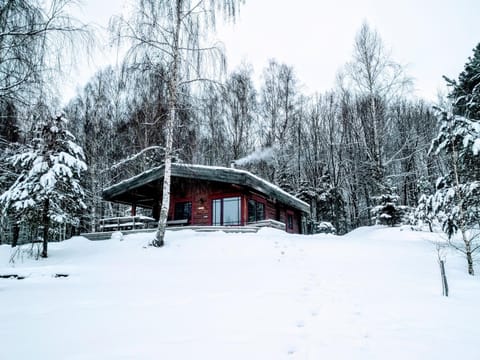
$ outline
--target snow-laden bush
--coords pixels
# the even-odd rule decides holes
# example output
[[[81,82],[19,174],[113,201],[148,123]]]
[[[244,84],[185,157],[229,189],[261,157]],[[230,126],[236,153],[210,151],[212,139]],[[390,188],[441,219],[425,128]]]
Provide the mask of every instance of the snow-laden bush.
[[[123,241],[124,240],[123,233],[120,231],[116,231],[111,234],[111,240],[119,241]]]
[[[321,222],[317,225],[316,230],[317,233],[330,234],[336,234],[336,228],[329,222],[324,221],[322,222]]]

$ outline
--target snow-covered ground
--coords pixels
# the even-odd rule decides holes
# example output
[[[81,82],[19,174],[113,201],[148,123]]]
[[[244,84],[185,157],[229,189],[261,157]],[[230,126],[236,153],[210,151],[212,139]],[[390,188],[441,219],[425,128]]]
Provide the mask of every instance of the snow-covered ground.
[[[480,359],[480,278],[467,275],[465,261],[455,253],[447,254],[447,272],[451,294],[448,298],[442,296],[439,268],[431,234],[393,228],[360,228],[343,237],[322,235],[310,236],[291,235],[273,229],[263,229],[257,234],[198,233],[188,230],[167,233],[166,247],[159,249],[146,246],[153,234],[127,235],[123,241],[113,240],[93,242],[80,238],[50,244],[49,259],[17,261],[13,266],[9,263],[11,248],[0,245],[0,275],[11,274],[26,276],[24,280],[0,279],[0,359],[335,359]],[[58,272],[70,276],[56,278]]]

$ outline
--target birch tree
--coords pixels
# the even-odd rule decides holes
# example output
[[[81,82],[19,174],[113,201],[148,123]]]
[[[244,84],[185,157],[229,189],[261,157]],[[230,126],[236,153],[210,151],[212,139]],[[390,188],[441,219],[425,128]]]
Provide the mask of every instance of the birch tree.
[[[210,74],[224,65],[224,59],[219,49],[214,46],[204,46],[208,41],[209,30],[215,30],[216,20],[216,15],[220,13],[227,19],[235,19],[242,0],[139,0],[136,4],[130,19],[122,17],[116,17],[112,19],[111,26],[119,39],[130,42],[131,46],[126,56],[133,61],[147,57],[155,64],[163,64],[167,69],[167,115],[164,129],[165,143],[164,174],[162,198],[158,228],[155,238],[152,242],[153,246],[158,247],[163,246],[170,199],[171,165],[173,146],[174,128],[177,122],[177,116],[180,94],[190,83],[211,78],[206,70],[210,70]]]

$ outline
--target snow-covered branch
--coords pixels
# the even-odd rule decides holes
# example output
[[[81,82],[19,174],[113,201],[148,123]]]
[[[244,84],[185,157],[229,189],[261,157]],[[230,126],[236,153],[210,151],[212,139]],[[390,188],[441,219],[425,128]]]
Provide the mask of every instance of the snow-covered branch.
[[[113,170],[117,169],[122,166],[137,159],[146,153],[153,150],[158,151],[165,151],[164,147],[154,145],[156,146],[150,146],[141,150],[141,151],[127,158],[126,158],[111,166],[108,170]]]

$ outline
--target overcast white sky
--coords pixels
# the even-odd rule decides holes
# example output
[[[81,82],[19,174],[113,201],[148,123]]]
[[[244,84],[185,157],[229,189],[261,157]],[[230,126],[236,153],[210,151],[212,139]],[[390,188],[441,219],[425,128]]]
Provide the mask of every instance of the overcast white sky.
[[[365,20],[378,31],[396,61],[406,66],[407,73],[415,79],[416,94],[431,100],[435,99],[437,91],[444,86],[442,75],[456,78],[476,45],[480,40],[480,0],[320,0],[246,0],[246,4],[241,9],[241,14],[235,25],[219,25],[217,38],[225,43],[230,71],[244,61],[253,65],[255,75],[259,78],[270,57],[292,65],[306,93],[322,92],[334,86],[336,73],[351,57],[355,34]],[[79,16],[82,20],[106,26],[111,15],[122,10],[124,0],[84,0],[83,12]],[[85,82],[87,77],[94,73],[96,68],[113,60],[99,53],[89,67],[84,64],[80,67],[76,81],[80,83]],[[66,97],[73,95],[74,83],[66,93]]]

